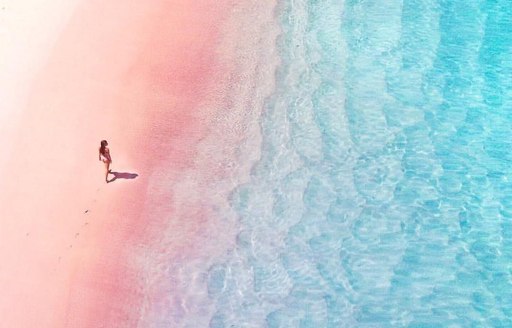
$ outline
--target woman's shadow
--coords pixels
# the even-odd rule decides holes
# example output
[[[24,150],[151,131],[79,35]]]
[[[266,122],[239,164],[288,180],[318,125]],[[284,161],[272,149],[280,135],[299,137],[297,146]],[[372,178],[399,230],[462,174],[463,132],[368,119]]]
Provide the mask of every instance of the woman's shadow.
[[[116,172],[112,171],[112,172],[108,173],[114,175],[114,177],[109,180],[108,179],[108,183],[112,182],[118,179],[135,179],[139,175],[135,173],[120,172]]]

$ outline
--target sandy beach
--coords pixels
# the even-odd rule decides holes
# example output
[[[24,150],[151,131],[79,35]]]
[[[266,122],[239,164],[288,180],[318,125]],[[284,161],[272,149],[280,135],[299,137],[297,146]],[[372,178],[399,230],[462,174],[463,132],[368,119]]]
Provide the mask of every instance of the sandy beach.
[[[9,84],[10,74],[17,74],[13,69],[5,71],[1,79],[4,86],[9,85],[11,97],[10,114],[1,117],[6,149],[0,156],[4,175],[0,192],[0,215],[2,222],[0,233],[0,289],[0,316],[4,327],[136,327],[141,314],[137,310],[142,300],[143,282],[135,262],[130,256],[133,247],[140,247],[147,223],[141,214],[147,201],[148,182],[162,159],[172,155],[174,168],[186,167],[191,160],[191,150],[207,129],[193,107],[209,89],[211,70],[215,68],[213,52],[220,22],[226,11],[226,4],[210,1],[159,1],[127,3],[120,1],[101,2],[90,0],[68,6],[59,16],[58,24],[41,24],[40,32],[48,35],[40,55],[27,57],[26,62],[41,61],[26,72],[17,87]],[[107,185],[103,179],[103,164],[97,160],[100,139],[107,139],[110,145],[116,179]],[[6,54],[8,68],[23,64],[15,56]],[[19,49],[34,50],[21,42]],[[170,145],[169,139],[180,140]],[[189,24],[193,20],[202,24]]]
[[[428,1],[160,0],[0,0],[0,273],[0,328],[389,327],[512,327],[512,240],[511,155],[512,45],[510,1]],[[98,151],[102,139],[107,139],[113,161],[108,183]]]

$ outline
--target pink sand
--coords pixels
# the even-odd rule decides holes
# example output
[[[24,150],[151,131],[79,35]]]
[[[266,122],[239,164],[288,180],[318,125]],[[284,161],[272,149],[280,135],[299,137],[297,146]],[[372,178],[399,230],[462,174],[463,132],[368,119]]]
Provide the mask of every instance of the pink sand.
[[[132,248],[139,247],[152,232],[147,230],[147,217],[142,214],[148,204],[165,204],[172,195],[154,194],[148,183],[163,160],[179,174],[179,170],[190,166],[193,160],[193,148],[207,132],[205,115],[214,115],[216,111],[200,112],[197,106],[202,99],[217,92],[215,80],[221,76],[215,51],[221,24],[229,10],[229,1],[186,0],[158,1],[87,0],[83,2],[74,12],[42,71],[38,71],[19,124],[12,137],[13,149],[7,156],[0,193],[0,215],[2,222],[0,233],[0,317],[2,327],[135,327],[139,319],[144,287],[139,266],[132,257]],[[113,161],[113,171],[139,174],[136,179],[119,179],[108,185],[103,181],[103,166],[97,159],[97,149],[102,138],[109,140]],[[186,247],[190,242],[186,234],[197,231],[191,226],[182,233],[175,247]]]

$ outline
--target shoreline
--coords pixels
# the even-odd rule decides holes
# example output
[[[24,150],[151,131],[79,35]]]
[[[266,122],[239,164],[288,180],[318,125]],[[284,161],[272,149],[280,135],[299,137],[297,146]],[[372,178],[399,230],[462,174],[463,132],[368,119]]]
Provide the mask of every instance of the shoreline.
[[[212,73],[216,84],[197,107],[206,121],[207,133],[197,144],[193,160],[188,167],[181,168],[180,173],[172,178],[152,179],[153,188],[174,196],[165,206],[154,200],[157,207],[175,215],[167,220],[156,222],[147,236],[156,236],[156,242],[146,241],[153,247],[140,252],[148,267],[157,266],[157,270],[145,270],[145,280],[151,282],[146,292],[151,298],[151,302],[145,302],[143,323],[157,322],[171,326],[207,326],[216,306],[208,297],[207,279],[209,268],[236,247],[239,230],[238,216],[230,203],[231,193],[239,186],[249,181],[251,169],[260,156],[261,140],[259,118],[264,112],[264,103],[274,88],[275,71],[279,61],[276,44],[276,40],[280,30],[276,19],[277,1],[253,1],[233,5],[230,15],[222,24],[219,43],[215,49],[215,54],[218,58],[217,67]],[[144,215],[148,217],[162,217],[163,212],[145,209]],[[169,170],[168,160],[163,160],[161,170]],[[189,231],[181,237],[176,235],[176,231]]]
[[[42,70],[38,70],[17,130],[11,137],[15,145],[5,161],[5,171],[21,173],[7,176],[0,194],[1,214],[8,219],[0,235],[0,258],[5,268],[0,276],[0,286],[4,292],[0,307],[4,325],[20,327],[130,327],[161,322],[181,323],[189,319],[181,304],[191,303],[190,315],[201,310],[188,296],[186,279],[205,287],[204,282],[183,274],[199,259],[206,266],[233,245],[237,219],[226,202],[232,187],[247,178],[251,164],[259,155],[256,119],[263,100],[251,93],[265,93],[271,86],[256,90],[257,64],[263,60],[243,57],[258,44],[257,40],[246,41],[246,34],[266,30],[263,21],[244,31],[245,17],[268,18],[268,12],[275,2],[236,5],[227,0],[221,3],[206,1],[192,3],[182,0],[123,5],[118,0],[105,4],[91,0],[81,3],[66,25]],[[103,165],[96,158],[100,139],[108,139],[113,158],[112,171],[139,175],[134,179],[120,179],[106,185],[102,178]],[[198,248],[215,230],[219,235]],[[274,30],[265,36],[270,41],[278,31]],[[211,312],[211,305],[198,301]],[[203,24],[188,24],[199,20]]]

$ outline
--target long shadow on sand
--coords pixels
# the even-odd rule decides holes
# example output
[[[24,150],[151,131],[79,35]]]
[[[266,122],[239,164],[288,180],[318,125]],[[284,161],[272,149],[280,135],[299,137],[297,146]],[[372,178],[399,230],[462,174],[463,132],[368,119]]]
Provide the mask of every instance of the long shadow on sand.
[[[111,172],[110,174],[114,175],[114,177],[108,181],[110,183],[118,179],[135,179],[139,175],[135,173],[121,172]]]

